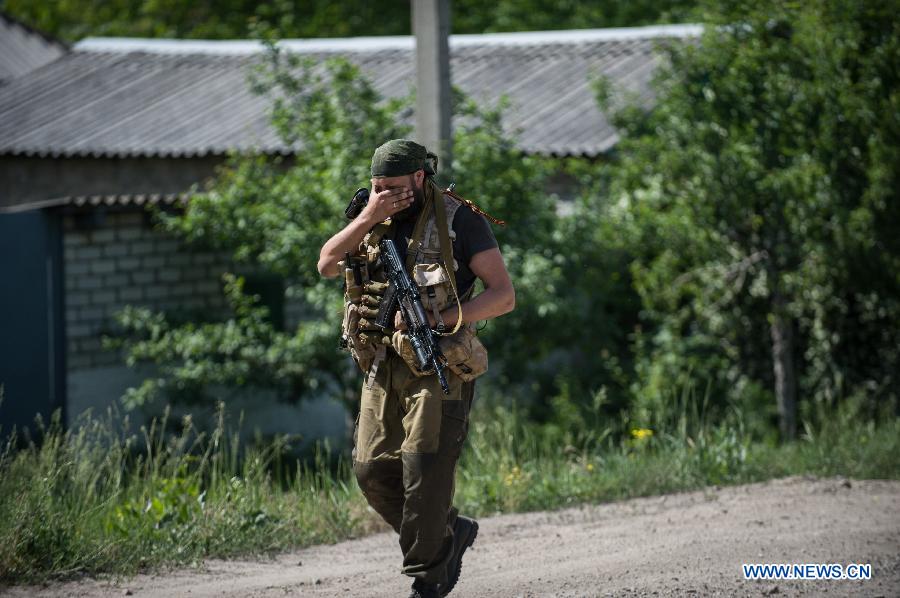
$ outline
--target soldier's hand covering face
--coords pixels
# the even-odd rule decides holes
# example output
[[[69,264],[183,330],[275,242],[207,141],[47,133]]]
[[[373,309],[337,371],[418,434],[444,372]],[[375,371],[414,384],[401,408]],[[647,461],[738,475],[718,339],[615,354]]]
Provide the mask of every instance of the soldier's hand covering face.
[[[376,179],[367,205],[365,209],[372,217],[373,221],[381,222],[412,205],[414,198],[414,192],[406,185],[388,186],[384,184],[385,179]]]

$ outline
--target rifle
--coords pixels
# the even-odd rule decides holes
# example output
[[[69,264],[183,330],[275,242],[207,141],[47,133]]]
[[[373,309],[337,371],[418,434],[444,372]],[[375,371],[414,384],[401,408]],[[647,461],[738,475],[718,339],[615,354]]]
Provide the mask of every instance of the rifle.
[[[382,259],[389,283],[380,307],[375,323],[383,328],[391,327],[394,315],[399,306],[403,320],[406,324],[409,338],[422,372],[435,371],[445,394],[449,394],[449,386],[444,373],[446,360],[438,344],[438,337],[430,327],[417,285],[409,278],[392,239],[381,239],[380,246]]]
[[[345,216],[350,220],[355,219],[367,205],[370,196],[368,189],[364,188],[359,188],[356,192],[345,210]]]

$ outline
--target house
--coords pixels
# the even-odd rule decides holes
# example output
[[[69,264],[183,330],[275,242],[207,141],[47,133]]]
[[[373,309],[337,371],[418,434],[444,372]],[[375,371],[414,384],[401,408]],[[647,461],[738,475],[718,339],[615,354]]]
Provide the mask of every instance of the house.
[[[26,74],[64,55],[69,49],[67,45],[5,14],[0,11],[0,86],[19,76]]]
[[[57,56],[12,76],[0,88],[0,332],[0,382],[7,386],[0,416],[4,426],[28,424],[35,413],[62,407],[69,423],[85,408],[110,404],[145,375],[123,366],[122,356],[101,349],[100,336],[111,327],[111,314],[127,303],[160,308],[222,309],[218,274],[229,265],[227,256],[194,252],[149,227],[144,208],[148,204],[176,204],[193,184],[207,180],[230,151],[291,155],[293,149],[282,144],[269,124],[267,99],[252,94],[246,80],[248,68],[261,56],[258,42],[88,38],[65,50],[54,46]],[[600,156],[615,145],[618,135],[597,107],[590,78],[601,75],[649,105],[652,101],[650,78],[663,57],[657,50],[659,41],[697,36],[699,26],[675,25],[636,28],[450,36],[452,82],[477,99],[493,102],[505,94],[512,102],[505,125],[516,132],[524,152],[556,156]],[[384,96],[407,93],[414,79],[414,40],[410,36],[284,41],[284,48],[319,59],[340,55],[358,64]],[[284,322],[290,327],[299,315],[285,303]],[[327,399],[306,408],[328,412]],[[298,415],[281,412],[273,418],[283,422]]]

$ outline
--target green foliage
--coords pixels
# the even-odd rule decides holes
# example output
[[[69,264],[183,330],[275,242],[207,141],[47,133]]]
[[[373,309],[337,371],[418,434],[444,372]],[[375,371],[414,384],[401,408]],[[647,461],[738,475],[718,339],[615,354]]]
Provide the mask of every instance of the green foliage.
[[[351,471],[342,460],[332,469],[324,448],[310,464],[282,462],[290,447],[285,437],[266,445],[239,445],[239,432],[229,430],[220,407],[218,423],[209,433],[199,432],[188,418],[181,423],[180,431],[172,435],[167,419],[155,420],[137,436],[128,432],[128,423],[112,412],[100,420],[85,415],[68,431],[63,431],[57,417],[20,451],[13,448],[19,442],[14,433],[0,451],[0,581],[5,583],[108,572],[131,573],[169,563],[191,563],[203,558],[262,553],[347,538],[374,527],[374,516],[366,514],[364,499],[347,484]]]
[[[691,379],[712,381],[709,396],[721,413],[732,402],[754,420],[746,423],[762,434],[772,415],[773,330],[780,322],[794,338],[791,359],[797,366],[799,395],[807,412],[815,402],[831,403],[852,395],[867,396],[869,410],[898,401],[896,373],[900,367],[900,295],[897,190],[900,113],[897,109],[900,18],[897,3],[824,1],[809,3],[709,3],[706,20],[710,24],[699,43],[670,47],[670,66],[661,74],[656,106],[649,115],[633,108],[620,113],[617,123],[623,133],[612,184],[613,213],[635,259],[631,271],[643,305],[642,328],[636,339],[635,419],[642,420],[663,408],[671,388],[681,388]],[[600,85],[600,99],[608,101],[609,91]]]
[[[372,150],[385,139],[401,136],[407,129],[397,124],[403,100],[384,103],[357,67],[342,59],[333,59],[320,64],[285,53],[273,42],[268,40],[265,56],[252,75],[252,88],[272,101],[272,124],[283,141],[297,148],[290,164],[258,158],[254,160],[236,157],[230,168],[224,169],[211,189],[194,197],[186,214],[162,219],[168,230],[182,235],[188,240],[231,250],[239,262],[253,261],[303,287],[306,294],[321,281],[313,255],[330,235],[335,224],[341,221],[348,197],[357,186],[369,178],[368,166]],[[316,307],[323,307],[316,292],[310,299]]]
[[[132,500],[116,508],[108,524],[108,529],[124,536],[128,535],[135,529],[145,525],[156,531],[186,525],[203,510],[203,498],[200,494],[198,485],[186,479],[182,470],[179,477],[158,479],[157,487],[150,489],[150,497],[145,501]]]
[[[274,23],[285,38],[343,37],[381,35],[409,35],[411,30],[410,3],[388,0],[360,2],[352,0],[278,0],[262,3],[245,0],[39,0],[6,0],[0,4],[4,10],[35,27],[69,41],[75,41],[86,36],[119,36],[212,39],[230,39],[251,37],[256,24],[262,21]],[[460,33],[630,26],[684,20],[690,15],[697,0],[635,1],[631,2],[570,0],[502,0],[488,4],[471,0],[451,1],[451,19],[453,32]]]
[[[707,31],[697,43],[673,45],[659,81],[656,107],[649,114],[625,101],[602,79],[595,86],[602,105],[620,107],[615,119],[623,138],[611,160],[595,164],[523,156],[502,126],[505,104],[483,107],[459,95],[455,102],[454,178],[460,192],[511,223],[496,232],[517,289],[517,310],[488,324],[482,333],[491,351],[492,368],[478,388],[501,403],[527,402],[529,415],[558,428],[603,414],[622,432],[630,425],[649,426],[678,401],[672,389],[703,385],[711,421],[727,421],[735,411],[754,438],[768,438],[775,417],[772,331],[791,336],[786,362],[796,364],[801,416],[849,397],[862,397],[869,412],[897,401],[896,373],[900,360],[900,254],[896,197],[900,126],[897,107],[897,3],[822,0],[805,4],[725,2],[706,6]],[[271,100],[273,123],[280,136],[297,150],[294,159],[236,156],[209,189],[196,194],[185,214],[159,217],[164,227],[194,243],[230,252],[241,268],[262,269],[287,279],[289,296],[302,300],[304,317],[296,330],[275,330],[261,304],[243,295],[239,278],[225,278],[232,316],[223,322],[180,322],[145,310],[126,310],[120,321],[131,334],[129,363],[155,362],[162,373],[128,394],[129,405],[142,405],[160,396],[205,402],[224,396],[222,389],[269,386],[291,401],[323,391],[354,401],[355,373],[335,347],[340,298],[336,283],[319,277],[314,254],[343,222],[342,211],[352,190],[365,184],[372,147],[406,132],[410,100],[385,101],[353,65],[339,60],[316,64],[281,52],[264,26],[253,29],[267,37],[267,50],[253,79],[254,89]],[[503,2],[467,13],[465,28],[500,29],[523,19],[542,29],[541,15],[566,10],[576,22],[615,17],[604,5],[519,3],[527,12]],[[579,179],[581,191],[568,216],[556,214],[556,199],[543,192],[548,176],[562,168]],[[290,2],[265,8],[283,35],[292,35]],[[688,4],[672,2],[653,9],[679,11]],[[347,8],[339,2],[327,9],[332,16]],[[644,15],[645,6],[639,3],[628,9]]]
[[[329,393],[352,401],[351,386],[355,386],[347,356],[337,351],[341,296],[336,282],[321,278],[316,268],[318,250],[344,220],[343,211],[351,191],[366,182],[372,149],[386,139],[401,136],[405,129],[396,124],[404,101],[382,101],[354,66],[344,60],[331,60],[319,65],[282,52],[272,41],[266,42],[268,50],[251,76],[254,90],[272,100],[272,121],[281,138],[298,149],[289,164],[263,157],[237,157],[222,170],[212,186],[194,196],[184,214],[158,214],[162,228],[198,246],[229,251],[238,266],[274,273],[288,281],[287,295],[301,301],[305,316],[295,330],[276,331],[259,302],[242,294],[242,279],[226,275],[225,293],[233,315],[224,322],[176,324],[168,317],[141,309],[126,309],[117,318],[130,337],[109,343],[127,347],[129,365],[150,361],[160,366],[159,377],[145,381],[141,387],[129,390],[124,400],[130,406],[144,405],[157,398],[209,403],[229,389],[239,390],[248,386],[274,388],[282,399],[296,400],[326,388]]]
[[[560,245],[560,251],[555,257],[562,279],[558,284],[555,312],[559,319],[547,327],[552,334],[547,343],[551,366],[557,373],[557,384],[547,392],[565,391],[589,408],[591,400],[599,391],[605,396],[603,410],[607,416],[616,417],[630,402],[629,386],[634,376],[631,337],[639,322],[640,300],[634,288],[629,269],[633,254],[609,199],[609,167],[607,163],[587,164],[572,160],[565,169],[577,178],[579,192],[569,215],[558,219],[554,234]]]
[[[529,405],[530,415],[546,422],[554,417],[553,397],[561,391],[579,399],[587,410],[594,392],[609,393],[606,409],[611,412],[627,404],[627,379],[631,365],[627,334],[636,318],[638,298],[630,287],[627,271],[628,257],[601,198],[606,175],[577,159],[568,164],[556,159],[525,155],[515,147],[515,137],[503,129],[503,112],[507,106],[505,101],[488,108],[463,99],[455,106],[454,173],[459,192],[508,222],[508,226],[494,229],[517,293],[516,310],[486,323],[482,334],[490,351],[492,366],[487,377],[479,382],[480,393],[498,396],[504,405],[514,400]],[[585,192],[569,214],[558,212],[560,199],[546,192],[548,178],[562,171],[570,172],[593,192]]]
[[[387,139],[404,135],[405,129],[396,125],[410,100],[383,101],[353,65],[338,59],[319,64],[284,53],[272,42],[253,79],[254,89],[272,101],[274,126],[283,140],[297,148],[296,157],[287,164],[261,157],[236,157],[207,191],[195,195],[184,213],[159,216],[165,229],[195,244],[229,252],[240,266],[274,272],[289,281],[288,293],[303,302],[305,317],[296,330],[274,331],[262,307],[242,295],[239,280],[226,279],[226,295],[235,315],[224,322],[178,324],[165,316],[140,309],[124,310],[118,321],[132,336],[126,343],[129,365],[151,361],[160,367],[159,376],[128,392],[125,402],[134,407],[158,398],[200,402],[223,398],[223,389],[239,390],[251,386],[275,388],[283,398],[298,399],[324,390],[354,404],[356,379],[347,357],[336,349],[341,299],[337,281],[322,279],[316,268],[317,249],[344,224],[343,210],[353,189],[367,184],[371,151]],[[517,307],[513,313],[488,323],[482,334],[491,350],[491,374],[480,384],[533,403],[533,415],[546,419],[552,415],[551,397],[563,383],[573,395],[589,395],[607,385],[616,409],[625,403],[627,359],[626,310],[636,310],[635,295],[616,271],[624,270],[624,252],[612,248],[613,230],[589,205],[568,216],[557,215],[557,202],[544,191],[546,178],[559,164],[549,159],[524,155],[503,127],[504,102],[485,108],[457,92],[454,106],[457,123],[452,170],[440,176],[458,182],[457,191],[510,222],[494,229],[517,289]]]
[[[243,279],[226,273],[223,278],[225,294],[234,316],[222,322],[172,324],[162,313],[155,313],[146,308],[128,306],[116,315],[118,323],[132,334],[133,341],[120,337],[106,340],[106,347],[111,348],[128,345],[127,365],[132,366],[145,361],[159,364],[158,377],[146,379],[139,388],[129,388],[122,400],[129,409],[151,404],[164,397],[184,403],[213,403],[216,391],[222,393],[224,388],[239,391],[249,386],[279,389],[284,397],[295,400],[305,391],[313,391],[329,381],[328,374],[334,371],[324,368],[314,351],[316,335],[323,335],[327,332],[315,323],[300,328],[295,334],[277,332],[267,318],[267,308],[257,305],[258,296],[246,296],[243,291]]]
[[[211,188],[194,196],[183,214],[158,214],[164,228],[197,245],[230,252],[237,264],[282,275],[289,283],[288,293],[303,302],[305,316],[296,330],[277,332],[266,317],[265,309],[242,295],[240,279],[226,278],[226,295],[234,315],[224,322],[178,324],[165,316],[142,309],[125,309],[118,320],[131,337],[118,343],[128,348],[128,363],[156,362],[160,375],[127,392],[128,406],[144,405],[157,398],[202,402],[222,398],[223,388],[239,390],[248,386],[277,388],[283,398],[297,399],[325,389],[354,403],[356,380],[347,356],[336,349],[341,300],[338,281],[322,279],[316,268],[317,249],[346,222],[342,212],[353,189],[367,184],[371,151],[385,140],[405,134],[405,128],[396,124],[410,99],[383,101],[355,66],[338,59],[319,64],[284,53],[272,42],[253,79],[254,89],[272,101],[274,126],[283,140],[297,148],[295,158],[286,164],[260,157],[237,158],[222,171]],[[487,326],[486,341],[493,348],[492,385],[520,389],[530,398],[540,388],[556,385],[559,345],[569,321],[581,324],[583,315],[560,309],[559,293],[564,290],[564,266],[579,260],[579,253],[542,188],[552,165],[548,160],[522,155],[502,126],[503,103],[486,109],[457,93],[454,167],[448,176],[458,182],[458,191],[511,223],[495,230],[519,292],[516,312]],[[583,333],[577,346],[570,347],[565,355],[575,355],[591,346],[590,334]],[[533,367],[541,359],[549,359],[544,367]]]
[[[563,278],[562,259],[568,248],[559,228],[560,219],[556,214],[556,202],[544,193],[544,184],[553,167],[552,162],[538,157],[524,155],[514,146],[514,139],[502,129],[503,102],[493,108],[480,108],[472,101],[463,101],[456,107],[455,118],[462,123],[455,131],[453,177],[458,183],[457,191],[508,222],[507,227],[495,227],[494,231],[516,289],[516,308],[512,313],[488,322],[482,334],[491,352],[491,376],[483,382],[524,399],[539,396],[538,387],[550,387],[555,376],[552,365],[540,365],[559,346],[554,332],[565,315],[560,300]]]
[[[191,2],[179,0],[56,0],[50,1],[6,0],[1,4],[4,11],[45,32],[71,42],[89,36],[181,37],[226,39],[236,37],[235,33],[248,30],[248,18],[255,14],[258,3],[247,0],[209,0],[202,2]]]
[[[697,0],[634,0],[630,2],[621,2],[613,0],[502,0],[486,3],[475,0],[456,0],[452,2],[452,24],[454,32],[469,33],[541,30],[582,29],[635,26],[657,23],[688,22],[692,15]]]
[[[754,440],[737,410],[731,410],[726,418],[715,421],[706,400],[699,400],[691,390],[683,390],[681,401],[670,406],[653,428],[632,428],[627,438],[620,439],[613,426],[597,424],[583,418],[573,419],[568,427],[535,423],[522,411],[477,402],[468,443],[459,468],[455,504],[470,513],[490,513],[557,508],[578,503],[611,500],[700,488],[708,485],[745,483],[789,475],[804,474],[894,478],[900,475],[900,464],[894,455],[900,447],[899,420],[887,410],[868,420],[862,410],[843,407],[837,410],[825,408],[803,425],[806,433],[802,441],[780,445]]]

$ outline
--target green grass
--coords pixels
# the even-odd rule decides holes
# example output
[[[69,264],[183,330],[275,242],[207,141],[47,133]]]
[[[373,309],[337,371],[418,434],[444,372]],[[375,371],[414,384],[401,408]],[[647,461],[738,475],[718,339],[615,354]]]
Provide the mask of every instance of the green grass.
[[[635,430],[624,440],[613,440],[614,434],[602,434],[600,442],[584,442],[575,431],[550,425],[536,425],[515,412],[498,407],[475,418],[458,474],[456,502],[464,510],[478,514],[549,509],[587,502],[600,502],[702,488],[711,485],[734,485],[799,474],[900,479],[900,418],[884,418],[882,424],[862,420],[848,409],[816,428],[809,427],[798,441],[782,444],[751,440],[739,423],[729,420],[716,425],[685,425],[651,432]]]
[[[41,441],[15,450],[12,440],[0,453],[0,582],[19,583],[89,574],[134,572],[168,565],[196,563],[203,558],[261,554],[359,536],[383,527],[359,493],[345,458],[332,458],[324,447],[308,465],[288,460],[285,440],[259,447],[241,446],[222,420],[209,434],[200,433],[189,420],[180,422],[178,434],[167,432],[173,422],[160,421],[133,437],[109,417],[88,420],[66,432],[53,422],[41,432]],[[547,509],[697,488],[711,484],[735,484],[794,474],[841,475],[863,478],[900,478],[900,420],[894,416],[867,421],[849,407],[816,419],[799,441],[782,445],[750,439],[736,415],[714,425],[682,407],[650,432],[632,431],[625,435],[593,425],[534,424],[514,409],[477,404],[457,477],[456,505],[476,517],[501,512]]]
[[[106,572],[128,573],[169,563],[191,563],[205,557],[272,552],[296,546],[331,542],[368,531],[374,521],[366,515],[366,505],[353,484],[345,461],[332,465],[323,450],[311,464],[298,464],[287,476],[281,460],[287,446],[280,441],[261,448],[238,447],[237,434],[228,434],[222,420],[209,436],[196,430],[190,421],[183,422],[183,431],[175,436],[164,433],[167,421],[156,422],[137,437],[130,437],[108,417],[104,420],[88,420],[74,432],[62,432],[56,422],[43,431],[43,443],[15,451],[9,444],[0,459],[0,581],[15,582]],[[275,479],[273,470],[283,472]]]

